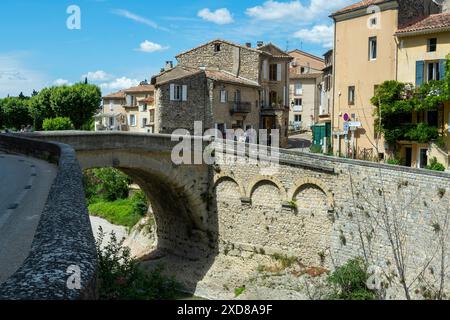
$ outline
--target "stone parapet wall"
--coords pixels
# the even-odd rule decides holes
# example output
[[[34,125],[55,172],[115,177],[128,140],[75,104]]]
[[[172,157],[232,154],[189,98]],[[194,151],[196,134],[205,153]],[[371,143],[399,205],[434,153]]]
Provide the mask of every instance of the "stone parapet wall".
[[[31,252],[18,271],[0,286],[0,299],[9,300],[63,300],[96,299],[97,260],[96,249],[84,196],[81,171],[73,148],[67,145],[34,140],[8,135],[0,135],[0,148],[8,152],[13,152],[53,161],[58,164],[58,173],[51,187],[46,205],[40,219],[32,245]],[[71,270],[78,270],[81,274],[81,289],[69,289],[66,282],[72,274]]]

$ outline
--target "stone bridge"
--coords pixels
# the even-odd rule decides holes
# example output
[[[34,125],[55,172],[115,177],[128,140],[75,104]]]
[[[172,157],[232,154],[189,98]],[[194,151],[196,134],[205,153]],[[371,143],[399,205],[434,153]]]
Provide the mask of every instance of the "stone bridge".
[[[228,145],[205,138],[192,137],[188,140],[190,145],[202,146],[216,157],[216,164],[174,164],[171,159],[172,150],[180,141],[172,141],[170,135],[156,135],[119,133],[55,132],[30,134],[32,138],[67,144],[75,148],[81,168],[114,167],[130,175],[145,192],[152,203],[157,225],[158,251],[175,255],[194,261],[202,261],[201,266],[189,280],[194,288],[197,282],[201,281],[219,255],[228,255],[250,259],[277,254],[296,257],[306,266],[321,266],[331,269],[356,256],[362,256],[379,266],[391,266],[394,260],[390,238],[386,230],[394,226],[402,232],[401,239],[408,243],[408,264],[417,269],[417,259],[426,259],[439,240],[436,236],[436,224],[447,234],[450,199],[450,175],[445,173],[282,150],[273,149],[270,157],[259,156],[259,161],[251,161],[252,151],[248,145],[242,151],[234,143]],[[267,168],[265,161],[277,158],[278,165]],[[443,255],[448,261],[449,249],[447,245]],[[432,265],[438,269],[438,261],[433,260]],[[197,149],[194,156],[202,151]]]

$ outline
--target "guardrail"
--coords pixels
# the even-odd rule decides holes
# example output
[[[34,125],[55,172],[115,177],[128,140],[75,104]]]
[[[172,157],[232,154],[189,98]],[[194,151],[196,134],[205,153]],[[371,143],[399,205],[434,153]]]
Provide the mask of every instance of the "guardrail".
[[[94,238],[85,201],[82,180],[82,173],[73,148],[67,145],[34,140],[11,135],[0,134],[0,149],[11,152],[23,154],[47,160],[58,164],[58,170],[57,175],[52,185],[34,237],[30,253],[20,268],[8,279],[0,285],[0,300],[68,300],[91,299],[97,298],[96,288],[97,270],[97,258]],[[75,278],[80,275],[79,288]],[[72,279],[74,285],[70,285]]]

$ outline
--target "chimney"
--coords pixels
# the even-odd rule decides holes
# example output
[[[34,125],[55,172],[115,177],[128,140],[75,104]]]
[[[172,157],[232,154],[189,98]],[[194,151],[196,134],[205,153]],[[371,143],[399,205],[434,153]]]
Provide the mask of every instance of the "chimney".
[[[247,48],[251,48],[252,46],[253,45],[249,42],[247,42],[246,45]]]
[[[257,43],[257,47],[262,47],[264,44],[264,42],[262,41],[258,41]]]
[[[165,71],[167,71],[173,68],[173,61],[166,61],[165,68],[164,67]]]

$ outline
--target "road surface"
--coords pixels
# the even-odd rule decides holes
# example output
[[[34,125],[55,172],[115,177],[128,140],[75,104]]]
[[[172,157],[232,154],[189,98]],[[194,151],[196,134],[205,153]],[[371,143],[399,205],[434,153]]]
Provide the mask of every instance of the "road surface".
[[[41,160],[28,157],[6,154],[0,152],[0,283],[4,282],[8,278],[20,267],[28,255],[40,217],[46,202],[51,185],[56,175],[57,170],[56,166]]]
[[[293,151],[309,152],[312,142],[312,138],[311,133],[304,133],[300,134],[294,135],[288,138],[288,149],[295,150]]]

